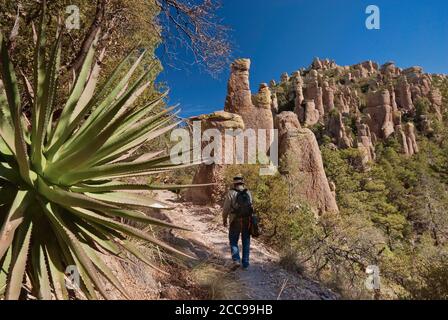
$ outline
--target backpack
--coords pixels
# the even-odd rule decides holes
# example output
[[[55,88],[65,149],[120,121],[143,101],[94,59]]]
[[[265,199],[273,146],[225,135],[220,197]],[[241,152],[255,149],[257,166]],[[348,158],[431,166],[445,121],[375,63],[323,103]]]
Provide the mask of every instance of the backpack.
[[[259,229],[259,220],[256,214],[252,204],[250,196],[247,189],[241,190],[243,191],[233,189],[237,192],[235,201],[235,205],[233,209],[233,213],[235,214],[237,218],[241,218],[241,227],[243,223],[243,217],[248,225],[249,231],[251,236],[256,237],[260,236],[261,233]]]
[[[240,218],[251,217],[254,212],[250,196],[247,189],[245,189],[241,191],[239,190],[235,190],[237,193],[233,209],[233,213],[238,217]]]

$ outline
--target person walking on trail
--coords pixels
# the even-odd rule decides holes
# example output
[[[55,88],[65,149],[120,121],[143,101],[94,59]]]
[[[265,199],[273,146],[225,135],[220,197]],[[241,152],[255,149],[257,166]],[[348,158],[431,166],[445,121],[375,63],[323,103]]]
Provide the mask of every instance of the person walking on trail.
[[[229,241],[233,263],[232,270],[236,270],[242,262],[243,269],[249,268],[250,238],[251,237],[250,230],[251,218],[253,213],[252,198],[251,194],[245,186],[243,175],[238,175],[233,178],[233,188],[229,190],[225,198],[223,209],[223,223],[225,227],[229,226]],[[242,242],[242,260],[241,262],[238,243],[241,234]]]

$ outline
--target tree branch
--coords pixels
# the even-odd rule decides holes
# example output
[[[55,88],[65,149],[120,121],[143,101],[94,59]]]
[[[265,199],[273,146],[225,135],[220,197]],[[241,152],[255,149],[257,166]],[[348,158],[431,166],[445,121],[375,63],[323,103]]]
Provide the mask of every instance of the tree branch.
[[[85,36],[80,49],[72,60],[67,64],[66,69],[71,73],[73,69],[77,73],[78,73],[87,54],[89,49],[93,42],[97,33],[101,27],[101,25],[104,19],[106,6],[106,0],[97,0],[96,12],[93,20]]]

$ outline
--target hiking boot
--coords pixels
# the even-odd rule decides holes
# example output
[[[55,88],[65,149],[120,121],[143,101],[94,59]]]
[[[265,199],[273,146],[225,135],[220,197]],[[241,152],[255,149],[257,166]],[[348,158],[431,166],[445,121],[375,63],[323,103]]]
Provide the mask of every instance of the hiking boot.
[[[233,261],[233,263],[231,267],[231,271],[234,271],[238,269],[241,265],[239,261]]]
[[[244,270],[248,270],[249,266],[242,266],[243,271]]]

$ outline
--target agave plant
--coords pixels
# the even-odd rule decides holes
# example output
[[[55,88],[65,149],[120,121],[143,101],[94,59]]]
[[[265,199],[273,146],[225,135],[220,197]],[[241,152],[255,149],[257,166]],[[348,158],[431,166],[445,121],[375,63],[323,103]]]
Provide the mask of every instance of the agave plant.
[[[25,283],[29,285],[35,296],[42,299],[65,299],[69,297],[64,281],[66,266],[75,265],[81,277],[81,291],[87,298],[96,299],[98,293],[105,298],[104,280],[110,281],[126,298],[130,296],[101,258],[100,252],[124,257],[132,255],[151,266],[149,259],[130,241],[128,237],[142,239],[179,255],[183,253],[158,240],[146,232],[119,221],[130,220],[173,228],[177,226],[150,217],[141,212],[142,208],[169,208],[166,204],[141,194],[146,190],[157,189],[162,186],[129,183],[129,177],[161,173],[176,167],[162,151],[135,156],[138,148],[172,129],[178,124],[171,109],[150,113],[163,103],[164,93],[140,107],[135,107],[135,101],[152,83],[148,80],[153,68],[147,67],[143,74],[136,74],[145,52],[138,57],[133,50],[116,68],[99,89],[95,90],[99,76],[100,64],[96,56],[97,36],[86,56],[65,103],[57,103],[58,81],[61,68],[61,31],[57,34],[56,41],[47,47],[46,36],[45,10],[43,10],[36,43],[33,81],[25,81],[24,89],[32,99],[32,115],[29,120],[23,113],[21,94],[14,67],[8,55],[5,38],[0,34],[1,49],[0,123],[0,295],[7,299],[19,299]],[[126,65],[132,65],[127,72]]]

